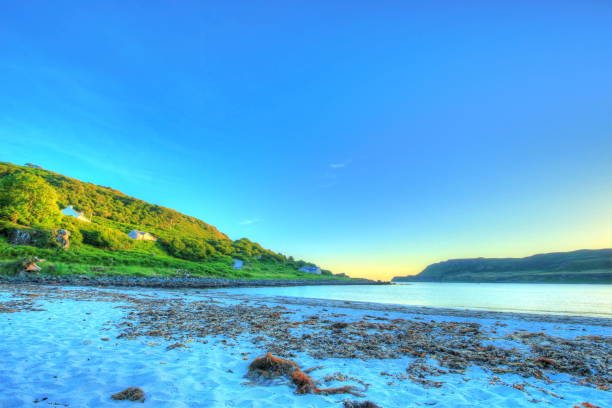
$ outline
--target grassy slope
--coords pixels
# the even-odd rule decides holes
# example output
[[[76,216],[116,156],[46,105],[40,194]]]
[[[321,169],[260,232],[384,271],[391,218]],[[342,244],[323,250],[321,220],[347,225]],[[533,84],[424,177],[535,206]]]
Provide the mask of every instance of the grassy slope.
[[[8,244],[4,237],[0,237],[0,274],[14,274],[14,263],[27,256],[37,256],[47,261],[39,265],[43,268],[41,273],[52,275],[107,275],[177,277],[217,277],[235,279],[344,279],[339,277],[309,274],[301,272],[282,264],[255,262],[248,264],[241,270],[236,270],[228,263],[223,261],[197,262],[174,258],[166,255],[154,254],[158,252],[153,242],[139,242],[140,246],[139,250],[121,251],[109,251],[85,245],[81,245],[68,251],[57,249],[48,249],[22,245],[16,246]]]
[[[48,260],[42,265],[44,273],[93,275],[98,274],[113,274],[147,276],[189,276],[253,279],[343,279],[335,276],[300,273],[297,268],[309,263],[292,259],[266,249],[245,239],[234,241],[212,226],[200,220],[163,207],[147,203],[110,188],[87,183],[45,170],[28,168],[0,162],[0,177],[16,172],[28,172],[41,177],[57,191],[59,199],[58,206],[62,208],[70,204],[87,215],[92,223],[84,223],[64,216],[65,225],[57,225],[73,231],[72,247],[67,250],[43,246],[10,245],[5,235],[10,235],[9,229],[0,232],[0,273],[12,273],[14,262],[27,256],[36,256]],[[119,247],[113,249],[97,247],[77,239],[77,235],[84,235],[89,230],[109,230],[120,237]],[[190,256],[172,256],[171,247],[175,241],[203,244],[207,252],[203,252],[201,258]],[[158,242],[129,240],[124,234],[132,229],[147,230],[159,237]],[[231,267],[234,256],[247,261],[242,271]],[[27,228],[31,226],[15,226],[19,228]]]
[[[417,275],[404,277],[395,277],[395,281],[464,282],[527,282],[570,283],[612,283],[612,249],[603,249],[599,250],[584,250],[535,255],[523,258],[484,258],[451,260],[430,265]]]

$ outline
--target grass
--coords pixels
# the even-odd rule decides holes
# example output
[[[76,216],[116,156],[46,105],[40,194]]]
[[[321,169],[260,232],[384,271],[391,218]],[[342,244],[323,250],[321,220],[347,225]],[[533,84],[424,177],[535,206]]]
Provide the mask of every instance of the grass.
[[[148,242],[139,242],[138,248],[128,251],[113,251],[101,249],[82,244],[66,250],[58,249],[48,249],[22,245],[9,245],[4,238],[0,238],[0,274],[14,274],[13,264],[27,256],[36,256],[47,261],[40,264],[43,274],[63,276],[70,275],[103,276],[166,277],[198,277],[240,279],[310,279],[314,280],[345,279],[341,277],[311,274],[298,271],[283,263],[270,262],[266,263],[257,261],[247,262],[241,271],[234,269],[229,261],[196,262],[171,257],[158,250],[156,246]]]

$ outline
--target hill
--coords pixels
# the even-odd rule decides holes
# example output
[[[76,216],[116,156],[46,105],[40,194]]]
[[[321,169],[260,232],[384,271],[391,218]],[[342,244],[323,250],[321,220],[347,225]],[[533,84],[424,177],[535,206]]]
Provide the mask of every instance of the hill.
[[[586,250],[540,254],[522,258],[481,258],[448,260],[430,265],[417,275],[392,278],[396,282],[492,282],[573,283],[612,283],[612,249]]]
[[[93,272],[162,275],[179,273],[192,275],[243,278],[317,278],[321,276],[300,272],[299,268],[315,265],[264,248],[246,238],[233,240],[213,226],[203,221],[168,208],[145,202],[114,189],[85,182],[43,169],[34,165],[19,166],[0,161],[0,257],[6,270],[11,261],[24,256],[40,256],[53,263],[45,263],[46,272],[65,273],[89,273]],[[151,240],[134,240],[127,234],[134,230],[147,232]],[[69,231],[69,247],[64,249],[58,235],[60,229]],[[69,206],[83,215],[79,218],[61,213],[70,213]],[[232,265],[237,258],[245,263],[243,268],[235,269]],[[329,279],[331,272],[323,271],[322,275]]]

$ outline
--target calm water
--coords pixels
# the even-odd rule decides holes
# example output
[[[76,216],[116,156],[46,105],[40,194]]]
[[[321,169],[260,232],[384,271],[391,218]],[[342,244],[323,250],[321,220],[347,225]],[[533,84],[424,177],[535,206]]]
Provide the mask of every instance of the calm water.
[[[424,306],[538,313],[546,313],[612,317],[612,285],[568,284],[510,284],[488,283],[414,283],[382,286],[320,286],[257,288],[245,288],[231,289],[231,292],[316,298],[325,299],[349,300]]]

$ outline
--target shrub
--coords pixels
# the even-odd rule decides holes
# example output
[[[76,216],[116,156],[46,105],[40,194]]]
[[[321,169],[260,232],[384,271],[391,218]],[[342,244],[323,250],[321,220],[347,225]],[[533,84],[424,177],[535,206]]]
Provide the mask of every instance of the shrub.
[[[15,223],[31,226],[53,225],[61,219],[61,214],[57,202],[57,194],[53,188],[44,181],[41,177],[31,174],[23,172],[8,175],[0,179],[0,217]]]
[[[82,242],[84,243],[98,248],[116,250],[133,248],[133,241],[126,235],[118,231],[112,229],[101,227],[94,229],[81,229],[80,233],[82,234]]]
[[[207,242],[201,240],[173,237],[168,239],[163,240],[162,244],[169,254],[178,258],[196,261],[203,261],[213,259],[217,256],[217,252],[214,247]]]

